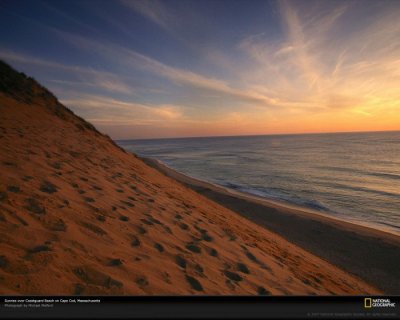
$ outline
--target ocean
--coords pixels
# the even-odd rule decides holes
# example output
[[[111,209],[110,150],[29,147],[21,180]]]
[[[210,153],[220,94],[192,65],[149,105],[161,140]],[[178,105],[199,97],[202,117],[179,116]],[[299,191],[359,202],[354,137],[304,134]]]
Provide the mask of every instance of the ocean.
[[[306,208],[340,219],[393,233],[400,234],[400,132],[391,132],[339,133],[319,134],[247,136],[138,140],[125,140],[116,142],[122,147],[141,156],[155,158],[170,167],[186,175],[231,189],[260,197]]]

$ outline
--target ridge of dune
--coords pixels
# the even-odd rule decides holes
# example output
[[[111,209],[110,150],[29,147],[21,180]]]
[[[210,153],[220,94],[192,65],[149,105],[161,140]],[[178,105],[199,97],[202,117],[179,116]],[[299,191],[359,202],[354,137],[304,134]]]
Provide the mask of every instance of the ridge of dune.
[[[363,294],[380,293],[377,289],[265,229],[197,193],[147,165],[133,154],[125,152],[108,137],[100,133],[91,125],[60,104],[52,94],[32,79],[18,73],[0,61],[0,294],[64,294],[68,295],[95,294],[106,295],[235,294],[284,294]]]

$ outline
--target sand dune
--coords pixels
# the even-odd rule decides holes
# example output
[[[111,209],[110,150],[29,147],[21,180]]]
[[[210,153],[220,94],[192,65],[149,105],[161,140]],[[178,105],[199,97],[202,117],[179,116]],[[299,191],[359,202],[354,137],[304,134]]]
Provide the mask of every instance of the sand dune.
[[[320,212],[314,212],[309,209],[298,207],[243,193],[189,177],[170,168],[155,159],[143,158],[144,162],[168,176],[179,181],[195,191],[267,229],[283,237],[290,242],[354,275],[358,276],[387,294],[398,295],[400,288],[400,270],[397,265],[400,260],[400,237],[394,234],[341,220]]]
[[[265,229],[197,193],[147,165],[135,156],[124,151],[90,125],[59,104],[56,98],[32,80],[13,75],[25,85],[14,92],[2,88],[0,95],[0,294],[100,294],[113,295],[196,294],[355,294],[380,293],[377,289]],[[1,80],[3,84],[9,81],[2,66]]]

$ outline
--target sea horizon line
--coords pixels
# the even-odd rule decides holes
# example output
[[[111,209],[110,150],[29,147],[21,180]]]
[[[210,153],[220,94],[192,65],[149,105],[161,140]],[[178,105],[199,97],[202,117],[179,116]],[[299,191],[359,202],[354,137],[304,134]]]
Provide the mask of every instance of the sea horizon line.
[[[199,136],[193,136],[175,137],[177,136],[169,137],[162,137],[140,138],[133,138],[115,139],[111,139],[114,141],[132,141],[155,140],[168,140],[191,139],[200,139],[223,138],[232,138],[251,137],[274,136],[291,136],[314,135],[344,134],[365,133],[381,133],[400,132],[400,128],[395,130],[381,130],[363,131],[365,130],[359,131],[340,131],[318,132],[291,133],[277,133],[255,134],[233,135],[221,135]]]

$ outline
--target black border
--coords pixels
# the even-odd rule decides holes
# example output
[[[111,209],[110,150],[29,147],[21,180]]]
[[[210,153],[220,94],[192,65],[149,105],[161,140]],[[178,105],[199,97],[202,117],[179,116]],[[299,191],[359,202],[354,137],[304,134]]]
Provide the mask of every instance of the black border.
[[[380,296],[376,295],[366,296],[251,296],[208,296],[204,295],[178,296],[75,296],[14,295],[10,296],[0,296],[0,319],[39,319],[55,318],[116,319],[379,319],[400,319],[400,296],[390,295]],[[94,300],[99,299],[101,303],[55,303],[53,307],[8,308],[4,306],[5,299],[23,300],[28,299],[61,299],[65,300],[74,299],[90,299]],[[396,304],[395,308],[364,308],[364,298],[381,299],[388,299]]]

